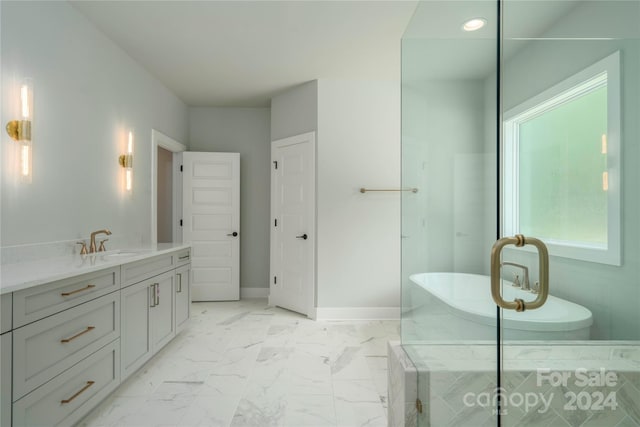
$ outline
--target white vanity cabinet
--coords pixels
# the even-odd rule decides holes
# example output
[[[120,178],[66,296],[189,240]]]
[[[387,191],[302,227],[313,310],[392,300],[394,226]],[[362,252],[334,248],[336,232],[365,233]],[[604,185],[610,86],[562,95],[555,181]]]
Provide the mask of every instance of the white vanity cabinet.
[[[0,335],[5,333],[11,331],[12,327],[12,294],[4,294],[0,296]]]
[[[6,332],[0,336],[0,412],[0,426],[11,426],[11,395],[12,391],[11,384],[12,354],[12,332]]]
[[[71,309],[64,311],[17,329],[13,333],[13,401],[18,399],[93,353],[120,336],[120,299],[117,291]]]
[[[12,387],[11,383],[12,355],[12,294],[3,294],[0,297],[0,376],[0,426],[11,425],[11,401]]]
[[[34,313],[43,313],[41,318],[12,330],[12,351],[13,361],[11,374],[12,392],[12,426],[37,426],[72,425],[82,417],[120,384],[119,354],[120,314],[119,279],[115,283],[116,289],[106,295],[98,296],[102,291],[94,292],[94,288],[100,288],[102,283],[111,289],[114,278],[119,278],[119,268],[43,285],[13,293],[14,326],[34,317]],[[74,289],[83,289],[95,297],[83,303],[76,301],[60,301],[59,296],[63,293],[73,292]],[[52,301],[57,312],[47,316],[54,309],[41,303],[43,299]],[[95,287],[87,287],[95,282]],[[37,303],[24,303],[31,300]]]
[[[128,287],[121,291],[121,340],[122,345],[121,352],[121,378],[124,379],[134,372],[148,360],[152,355],[151,335],[149,334],[151,317],[150,315],[151,295],[152,294],[151,281],[145,281]]]
[[[191,297],[190,288],[190,265],[184,265],[175,269],[175,323],[176,333],[178,333],[187,326],[190,316]]]
[[[121,324],[122,360],[121,367],[123,380],[133,373],[161,348],[171,340],[175,335],[174,302],[174,270],[166,272],[125,288],[121,292]]]
[[[13,293],[13,327],[17,328],[26,324],[73,307],[101,296],[118,290],[120,286],[120,267],[108,269],[73,277],[18,291]]]
[[[175,296],[174,292],[175,284],[175,273],[171,271],[154,278],[155,286],[155,298],[151,310],[151,327],[152,345],[154,353],[161,349],[165,345],[174,338],[176,333],[175,326]]]
[[[92,355],[88,357],[18,401],[13,404],[13,427],[60,426],[67,426],[72,425],[78,421],[120,384],[119,355],[119,340],[115,340]]]
[[[0,363],[1,372],[0,427],[74,425],[119,386],[121,382],[139,368],[174,337],[178,328],[182,329],[188,322],[190,311],[190,248],[174,247],[167,249],[151,250],[148,256],[118,265],[110,264],[83,274],[69,275],[62,279],[22,287],[1,295],[0,318],[1,322]]]
[[[122,283],[122,288],[142,281],[154,276],[173,269],[176,267],[178,258],[178,253],[166,254],[138,261],[121,265]]]
[[[140,367],[164,346],[174,338],[179,327],[184,329],[190,316],[190,247],[173,253],[128,264],[122,265],[121,316],[121,376],[123,381]]]

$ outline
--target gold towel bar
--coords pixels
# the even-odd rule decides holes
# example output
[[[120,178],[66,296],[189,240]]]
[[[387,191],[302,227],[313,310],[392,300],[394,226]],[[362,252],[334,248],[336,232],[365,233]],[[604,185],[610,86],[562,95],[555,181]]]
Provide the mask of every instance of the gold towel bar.
[[[362,193],[371,192],[399,192],[410,191],[414,193],[415,193],[419,192],[417,188],[397,189],[374,189],[360,188],[360,192]]]

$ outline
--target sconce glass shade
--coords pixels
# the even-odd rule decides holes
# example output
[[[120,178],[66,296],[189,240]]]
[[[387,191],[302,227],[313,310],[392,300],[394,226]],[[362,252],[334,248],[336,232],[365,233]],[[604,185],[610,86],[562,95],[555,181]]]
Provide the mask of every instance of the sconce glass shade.
[[[129,132],[128,136],[127,153],[119,156],[119,163],[125,170],[125,181],[124,185],[127,192],[132,192],[133,184],[132,182],[133,178],[133,139],[132,132]]]
[[[31,141],[20,141],[20,166],[19,171],[21,179],[30,183],[32,175],[32,145]]]
[[[7,132],[11,138],[17,141],[31,141],[31,125],[33,113],[33,87],[31,79],[25,79],[20,86],[20,119],[9,121],[6,126]]]
[[[32,131],[33,109],[33,85],[31,79],[24,79],[20,86],[19,107],[19,119],[10,121],[6,124],[6,130],[9,136],[17,142],[16,151],[17,164],[16,167],[17,173],[21,181],[31,182],[32,176]]]

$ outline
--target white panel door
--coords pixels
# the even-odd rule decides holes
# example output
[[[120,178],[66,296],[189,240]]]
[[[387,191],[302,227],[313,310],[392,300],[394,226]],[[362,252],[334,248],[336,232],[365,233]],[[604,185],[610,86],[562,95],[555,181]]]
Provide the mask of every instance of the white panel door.
[[[309,133],[272,142],[272,166],[271,195],[272,211],[270,304],[311,316],[314,305],[315,284],[315,133]]]
[[[240,209],[240,153],[223,153],[183,152],[183,242],[191,244],[191,289],[193,301],[239,300]]]

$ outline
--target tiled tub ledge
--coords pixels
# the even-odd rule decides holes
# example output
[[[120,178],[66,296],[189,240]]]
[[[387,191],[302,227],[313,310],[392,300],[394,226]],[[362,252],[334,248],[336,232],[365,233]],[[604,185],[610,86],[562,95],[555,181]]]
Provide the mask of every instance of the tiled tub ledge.
[[[408,426],[415,426],[417,422],[416,418],[417,414],[416,403],[418,388],[417,377],[418,373],[416,368],[402,346],[399,341],[390,341],[388,344],[387,372],[388,402],[388,425],[393,427]]]
[[[640,427],[640,346],[616,342],[585,342],[559,343],[546,342],[506,343],[503,347],[503,372],[501,388],[496,385],[496,345],[489,343],[445,343],[401,345],[397,342],[390,342],[388,349],[389,418],[389,427],[445,426],[496,426],[496,415],[491,401],[499,393],[503,402],[503,424],[521,426]]]

